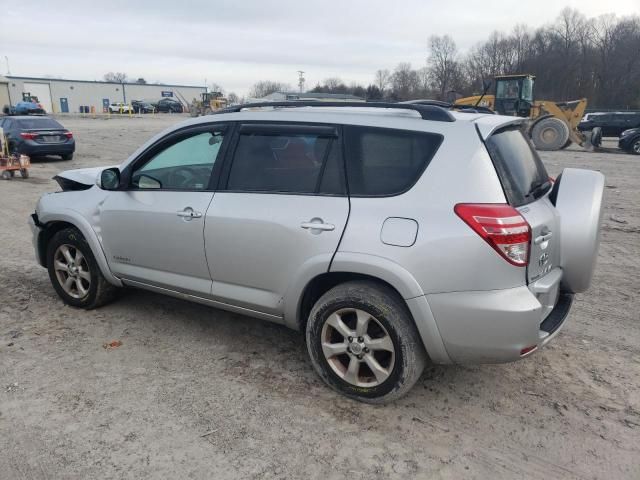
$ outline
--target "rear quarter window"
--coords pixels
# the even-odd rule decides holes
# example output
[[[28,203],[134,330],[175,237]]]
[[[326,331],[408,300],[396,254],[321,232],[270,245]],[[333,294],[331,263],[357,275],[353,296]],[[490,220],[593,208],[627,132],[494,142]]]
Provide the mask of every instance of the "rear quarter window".
[[[490,136],[486,141],[486,146],[501,182],[508,201],[512,206],[521,206],[536,200],[546,193],[551,187],[548,174],[540,158],[530,142],[519,127],[509,127],[500,130]]]
[[[442,142],[442,135],[431,133],[369,127],[349,126],[345,128],[345,148],[347,179],[350,196],[388,196],[400,194],[411,188],[423,173]]]

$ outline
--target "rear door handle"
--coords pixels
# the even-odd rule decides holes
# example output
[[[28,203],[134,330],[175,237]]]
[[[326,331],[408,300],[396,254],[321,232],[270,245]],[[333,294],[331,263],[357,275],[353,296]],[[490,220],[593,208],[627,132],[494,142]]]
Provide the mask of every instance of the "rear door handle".
[[[335,225],[326,223],[305,222],[300,225],[302,229],[304,229],[327,231],[332,231],[335,229]]]
[[[534,244],[538,245],[548,240],[552,237],[552,232],[549,232],[542,235],[538,236],[534,239]]]
[[[195,211],[190,207],[186,207],[184,210],[180,211],[177,212],[177,216],[182,217],[186,220],[190,220],[194,218],[201,218],[203,213]]]

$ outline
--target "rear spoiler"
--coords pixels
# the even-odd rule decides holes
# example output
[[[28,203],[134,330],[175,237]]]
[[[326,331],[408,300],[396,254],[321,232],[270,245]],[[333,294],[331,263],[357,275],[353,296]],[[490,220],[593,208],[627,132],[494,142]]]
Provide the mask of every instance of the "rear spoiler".
[[[482,139],[485,140],[496,131],[505,127],[516,125],[522,126],[528,122],[528,118],[502,116],[494,115],[493,116],[487,115],[478,118],[474,123]]]

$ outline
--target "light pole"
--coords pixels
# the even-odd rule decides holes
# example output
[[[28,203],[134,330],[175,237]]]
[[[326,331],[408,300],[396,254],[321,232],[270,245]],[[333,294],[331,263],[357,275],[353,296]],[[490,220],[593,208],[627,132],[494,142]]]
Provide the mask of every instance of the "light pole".
[[[7,75],[9,75],[11,74],[9,65],[9,61],[8,56],[5,55],[4,57],[6,62],[7,71]]]
[[[306,72],[302,71],[298,71],[299,78],[298,80],[299,90],[301,94],[303,91],[305,81],[304,74]]]

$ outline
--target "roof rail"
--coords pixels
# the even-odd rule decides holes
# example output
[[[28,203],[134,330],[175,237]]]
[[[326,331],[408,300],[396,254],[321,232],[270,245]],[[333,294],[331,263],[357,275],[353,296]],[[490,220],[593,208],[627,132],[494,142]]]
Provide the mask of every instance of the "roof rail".
[[[455,117],[448,110],[438,105],[407,104],[383,102],[338,102],[316,101],[279,101],[275,102],[269,102],[251,103],[234,106],[219,110],[212,113],[217,114],[239,112],[244,109],[254,108],[275,107],[348,107],[371,108],[384,108],[391,109],[412,110],[418,112],[423,120],[428,120],[446,122],[455,122]]]

